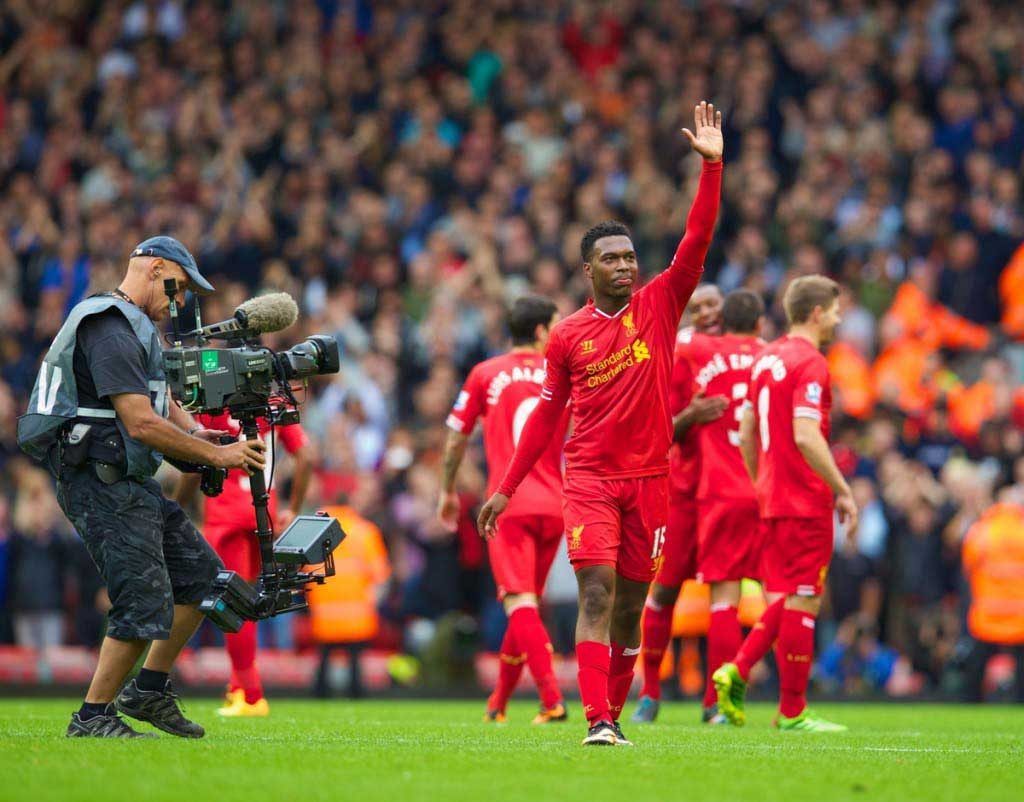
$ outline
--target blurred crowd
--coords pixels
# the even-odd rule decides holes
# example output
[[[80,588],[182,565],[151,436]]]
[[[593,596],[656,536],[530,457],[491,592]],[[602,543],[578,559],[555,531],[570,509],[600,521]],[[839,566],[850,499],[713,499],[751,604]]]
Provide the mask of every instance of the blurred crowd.
[[[506,347],[503,318],[507,301],[528,289],[552,297],[567,314],[587,297],[577,251],[582,231],[600,219],[629,222],[646,275],[664,268],[681,234],[700,165],[679,132],[703,97],[724,111],[727,166],[720,223],[705,270],[722,288],[753,287],[769,302],[772,335],[783,325],[779,299],[792,277],[823,271],[842,281],[844,322],[829,357],[837,387],[834,447],[864,509],[857,545],[839,544],[831,582],[831,635],[819,675],[839,687],[886,687],[902,662],[923,687],[941,687],[964,644],[968,594],[961,562],[961,541],[996,501],[1024,505],[1024,249],[1024,162],[1024,6],[995,0],[740,2],[493,0],[231,0],[8,0],[0,11],[0,562],[6,638],[43,637],[87,643],[102,613],[102,596],[44,481],[18,454],[13,435],[41,356],[69,309],[88,292],[113,286],[133,245],[155,232],[172,234],[187,244],[220,291],[203,306],[206,320],[221,319],[254,291],[288,290],[301,302],[301,324],[267,341],[278,347],[317,331],[338,337],[343,372],[312,385],[303,418],[320,452],[309,506],[347,502],[383,532],[393,573],[381,594],[382,638],[398,648],[454,610],[475,616],[486,643],[502,625],[470,514],[485,485],[478,442],[460,477],[467,515],[453,534],[434,519],[444,418],[469,367]]]

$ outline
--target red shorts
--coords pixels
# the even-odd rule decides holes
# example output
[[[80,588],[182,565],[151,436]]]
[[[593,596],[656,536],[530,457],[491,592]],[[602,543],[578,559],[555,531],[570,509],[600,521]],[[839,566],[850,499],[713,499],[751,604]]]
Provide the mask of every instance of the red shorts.
[[[524,593],[541,594],[564,531],[561,517],[546,515],[528,516],[518,515],[513,517],[503,516],[498,519],[496,536],[487,543],[491,568],[498,590],[499,600],[509,594]]]
[[[765,590],[770,593],[784,593],[788,595],[812,596],[821,595],[834,547],[834,528],[831,510],[826,516],[800,518],[772,518],[765,521],[767,531],[764,552]]]
[[[698,547],[697,526],[697,503],[693,496],[672,494],[668,510],[666,540],[663,554],[664,558],[654,580],[657,584],[667,587],[679,588],[687,580],[692,579],[696,576]]]
[[[744,500],[711,498],[698,501],[698,580],[706,583],[713,582],[738,581],[745,578],[760,579],[762,575],[762,556],[764,531],[756,499]]]
[[[589,477],[575,477],[566,481],[563,491],[563,506],[569,558],[575,570],[594,565],[614,566],[618,574],[632,581],[649,582],[654,578],[663,560],[668,510],[668,478],[664,475],[644,477],[606,480]]]
[[[224,563],[225,568],[236,572],[244,579],[251,582],[259,575],[261,568],[258,542],[251,527],[240,528],[234,525],[228,525],[208,526],[204,527],[204,537]]]

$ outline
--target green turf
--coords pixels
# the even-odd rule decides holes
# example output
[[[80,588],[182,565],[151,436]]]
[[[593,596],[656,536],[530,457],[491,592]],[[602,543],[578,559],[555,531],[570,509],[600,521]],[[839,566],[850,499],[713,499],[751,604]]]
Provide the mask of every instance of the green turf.
[[[0,702],[0,800],[38,802],[79,800],[204,802],[319,800],[471,800],[498,801],[649,800],[756,802],[819,800],[959,801],[1024,799],[1024,712],[1018,707],[969,707],[906,705],[819,705],[816,711],[850,726],[850,733],[828,735],[782,734],[770,728],[771,710],[767,705],[749,705],[749,725],[743,729],[707,728],[694,722],[700,712],[695,704],[666,704],[657,725],[624,725],[636,748],[582,748],[578,705],[570,711],[575,720],[565,725],[531,727],[533,704],[515,702],[506,726],[482,724],[482,702],[273,702],[271,719],[218,721],[212,700],[191,701],[186,712],[208,728],[206,739],[188,742],[164,735],[150,742],[69,740],[62,736],[74,703],[70,700],[4,700]]]

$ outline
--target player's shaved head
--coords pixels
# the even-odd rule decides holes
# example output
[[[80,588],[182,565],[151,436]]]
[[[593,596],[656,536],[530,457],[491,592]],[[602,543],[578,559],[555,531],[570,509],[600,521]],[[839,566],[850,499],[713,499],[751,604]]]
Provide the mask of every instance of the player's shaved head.
[[[722,308],[722,322],[725,332],[740,334],[753,334],[757,332],[758,323],[765,313],[765,308],[762,299],[755,293],[746,289],[739,289],[732,292],[725,298]]]

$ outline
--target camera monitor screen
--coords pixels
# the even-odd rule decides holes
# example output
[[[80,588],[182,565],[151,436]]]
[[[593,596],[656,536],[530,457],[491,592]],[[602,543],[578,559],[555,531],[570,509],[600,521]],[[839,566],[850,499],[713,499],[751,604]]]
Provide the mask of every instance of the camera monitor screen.
[[[324,562],[326,558],[337,546],[345,536],[338,522],[331,517],[315,516],[298,516],[283,534],[276,541],[273,549],[275,557],[281,564],[318,564]]]

